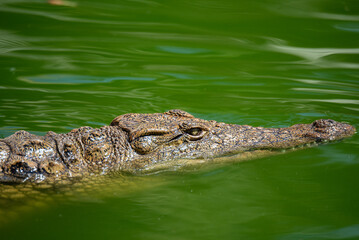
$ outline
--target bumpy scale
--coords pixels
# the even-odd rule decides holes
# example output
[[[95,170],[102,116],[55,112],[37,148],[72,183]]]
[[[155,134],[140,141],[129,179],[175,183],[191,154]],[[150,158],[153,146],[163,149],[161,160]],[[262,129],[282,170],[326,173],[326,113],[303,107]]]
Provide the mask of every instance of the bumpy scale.
[[[52,181],[91,174],[102,174],[113,171],[139,172],[189,164],[196,162],[207,162],[220,156],[231,154],[245,155],[254,155],[259,152],[264,156],[276,150],[290,148],[307,144],[336,140],[353,135],[356,131],[354,127],[348,124],[322,119],[309,124],[299,124],[286,128],[267,128],[228,124],[204,120],[194,117],[190,114],[181,110],[171,110],[165,113],[145,114],[138,114],[132,113],[119,116],[114,119],[110,126],[106,126],[96,129],[89,127],[82,127],[65,134],[57,134],[49,131],[45,136],[37,136],[24,131],[19,131],[9,137],[0,140],[0,182],[22,182],[26,181],[37,182],[45,180]]]

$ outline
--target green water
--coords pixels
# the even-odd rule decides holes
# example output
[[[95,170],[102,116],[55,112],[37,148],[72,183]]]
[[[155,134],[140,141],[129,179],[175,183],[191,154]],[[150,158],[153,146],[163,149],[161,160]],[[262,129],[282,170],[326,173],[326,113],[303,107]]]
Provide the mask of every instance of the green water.
[[[315,0],[294,1],[276,0],[230,0],[154,1],[148,0],[120,1],[116,0],[65,2],[65,6],[53,5],[44,0],[0,0],[0,137],[5,137],[21,129],[42,135],[48,131],[67,132],[71,129],[86,125],[97,127],[110,123],[115,116],[130,112],[162,112],[175,108],[183,109],[198,117],[231,123],[270,127],[281,127],[326,118],[349,122],[359,129],[359,1]],[[127,191],[121,185],[80,198],[61,198],[44,206],[17,212],[21,204],[6,202],[0,205],[0,213],[5,213],[11,205],[11,216],[1,220],[1,239],[276,239],[359,239],[359,136],[355,136],[344,141],[257,160],[190,172],[173,172],[143,177],[146,186]]]

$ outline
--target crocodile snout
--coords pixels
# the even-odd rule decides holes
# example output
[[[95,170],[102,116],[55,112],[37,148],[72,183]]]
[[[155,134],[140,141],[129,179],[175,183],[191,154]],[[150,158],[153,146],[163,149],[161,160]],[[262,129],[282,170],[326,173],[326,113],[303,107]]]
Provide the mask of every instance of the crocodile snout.
[[[331,119],[321,119],[315,121],[311,124],[313,132],[308,133],[307,136],[313,137],[317,139],[317,141],[319,141],[330,140],[330,141],[339,139],[344,137],[348,137],[354,134],[356,131],[355,127],[352,126],[348,124],[335,121]]]

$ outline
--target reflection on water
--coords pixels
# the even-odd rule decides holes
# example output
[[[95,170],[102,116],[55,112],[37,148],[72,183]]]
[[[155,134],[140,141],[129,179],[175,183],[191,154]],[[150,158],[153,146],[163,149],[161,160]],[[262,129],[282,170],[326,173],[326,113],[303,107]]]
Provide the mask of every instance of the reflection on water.
[[[121,80],[138,81],[150,81],[155,80],[155,78],[149,77],[142,77],[126,76],[110,77],[100,78],[102,77],[88,76],[77,76],[71,75],[56,74],[52,75],[43,75],[37,76],[23,77],[19,77],[19,80],[25,81],[29,81],[32,83],[37,83],[70,84],[75,84],[98,83],[103,83]]]
[[[280,237],[279,239],[283,240],[292,239],[301,239],[305,240],[310,239],[354,239],[359,237],[359,225],[357,224],[353,224],[355,225],[351,225],[336,229],[332,230],[332,227],[328,226],[322,226],[310,229],[305,230],[304,232],[302,231],[288,234],[285,236]]]
[[[20,37],[7,31],[1,30],[0,31],[0,37],[1,35],[0,42],[0,54],[5,54],[9,52],[16,51],[22,49],[28,45],[29,44]]]
[[[354,93],[353,93],[346,91],[337,90],[325,89],[309,88],[294,88],[291,90],[298,91],[304,91],[320,93],[324,93],[333,94],[343,95],[358,96]]]
[[[355,22],[350,22],[346,23],[339,23],[333,26],[336,28],[344,31],[355,32],[359,32],[359,23]]]
[[[158,49],[162,51],[171,53],[186,54],[194,54],[207,53],[211,51],[206,49],[200,48],[187,48],[183,47],[167,46],[158,46]]]
[[[115,173],[111,173],[105,176],[90,176],[80,179],[74,179],[62,181],[55,183],[49,183],[33,184],[29,183],[17,184],[10,184],[2,185],[0,189],[0,201],[1,205],[0,214],[0,223],[4,225],[20,219],[21,221],[21,216],[27,216],[36,211],[42,212],[63,202],[72,202],[73,204],[84,203],[90,203],[103,204],[108,197],[126,197],[135,192],[137,193],[154,186],[160,185],[163,181],[159,181],[160,177],[156,178],[149,176],[145,178]]]
[[[322,19],[330,20],[351,21],[358,21],[359,17],[357,12],[357,8],[356,1],[350,1],[340,2],[333,0],[322,1],[320,0],[314,0],[292,1],[282,1],[273,1],[273,4],[266,6],[272,10],[279,14],[284,14],[290,16],[309,18]]]
[[[282,52],[299,56],[311,62],[319,59],[329,55],[336,54],[355,54],[359,53],[359,48],[345,48],[337,49],[331,48],[333,49],[326,48],[328,49],[322,48],[324,49],[316,48],[303,48],[287,46],[283,45],[269,45],[269,49],[273,48],[274,49],[279,52]]]
[[[305,60],[298,62],[299,65],[303,64],[307,64],[311,67],[332,68],[338,68],[359,69],[359,63],[349,63],[345,62],[335,61],[335,58],[330,59],[324,58],[327,56],[343,54],[359,54],[359,48],[307,48],[301,47],[287,46],[285,42],[278,39],[274,39],[276,40],[268,44],[267,49],[275,51],[297,56]]]

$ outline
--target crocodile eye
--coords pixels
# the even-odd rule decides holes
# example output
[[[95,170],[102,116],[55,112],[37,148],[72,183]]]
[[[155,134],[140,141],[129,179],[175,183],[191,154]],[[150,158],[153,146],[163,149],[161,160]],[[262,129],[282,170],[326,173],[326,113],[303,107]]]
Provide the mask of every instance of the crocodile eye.
[[[193,128],[186,131],[186,132],[191,135],[193,136],[197,136],[201,135],[201,134],[203,130],[199,128]]]
[[[185,133],[187,133],[189,137],[190,140],[198,140],[200,139],[205,135],[206,131],[201,128],[197,127],[193,128],[192,128],[185,130]]]

